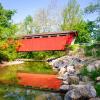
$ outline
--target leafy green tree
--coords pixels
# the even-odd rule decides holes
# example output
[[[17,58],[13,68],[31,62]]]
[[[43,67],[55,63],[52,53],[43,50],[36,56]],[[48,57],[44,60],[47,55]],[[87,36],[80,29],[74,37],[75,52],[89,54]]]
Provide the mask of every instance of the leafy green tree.
[[[22,23],[17,24],[18,28],[17,33],[16,31],[16,35],[23,34],[32,34],[33,32],[33,20],[32,16],[28,15],[24,20]]]
[[[88,23],[84,21],[81,21],[81,22],[75,25],[74,24],[73,30],[77,30],[78,33],[78,37],[77,37],[75,42],[78,43],[87,43],[91,41],[91,34],[90,33],[92,32],[90,32]]]
[[[74,30],[78,31],[78,37],[76,39],[77,44],[78,43],[85,42],[89,42],[91,39],[90,34],[90,30],[88,29],[89,27],[88,23],[83,20],[82,12],[80,8],[80,6],[77,2],[77,0],[69,0],[67,6],[64,10],[63,15],[63,25],[62,23],[61,28],[63,31],[70,30]]]
[[[88,14],[93,14],[97,15],[95,20],[93,21],[89,21],[96,24],[95,25],[91,25],[92,31],[93,34],[95,38],[99,41],[100,41],[100,0],[96,0],[98,1],[93,4],[94,3],[92,3],[88,5],[85,9],[85,13]]]
[[[15,10],[10,10],[4,9],[1,3],[0,4],[0,61],[5,60],[13,60],[11,59],[15,58],[16,53],[15,48],[14,44],[13,46],[14,40],[13,43],[9,43],[8,40],[9,39],[16,37],[15,36],[16,29],[16,25],[13,24],[11,19],[15,12]]]
[[[12,24],[11,17],[14,15],[15,11],[16,10],[8,10],[4,9],[2,5],[1,4],[0,2],[0,37],[1,39],[9,37],[14,35],[14,33],[16,30],[15,31],[16,27],[16,26]]]
[[[25,29],[27,34],[29,34],[33,33],[33,19],[30,15],[26,17],[24,21],[24,23]]]
[[[80,6],[77,2],[77,0],[69,0],[67,5],[63,11],[63,24],[61,25],[61,29],[64,30],[72,30],[74,26],[75,25],[81,22],[82,18],[82,14],[80,8]]]

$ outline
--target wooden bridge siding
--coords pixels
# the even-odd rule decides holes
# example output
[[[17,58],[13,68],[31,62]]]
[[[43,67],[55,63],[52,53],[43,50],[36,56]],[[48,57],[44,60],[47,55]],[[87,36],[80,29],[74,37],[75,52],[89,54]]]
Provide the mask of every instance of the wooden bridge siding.
[[[73,34],[68,34],[70,35],[62,36],[54,37],[40,38],[25,39],[19,40],[19,41],[21,44],[21,46],[16,50],[20,52],[35,51],[44,51],[48,50],[46,51],[53,50],[64,50],[65,49],[65,45],[67,44],[71,44],[72,40],[73,40],[74,36]]]

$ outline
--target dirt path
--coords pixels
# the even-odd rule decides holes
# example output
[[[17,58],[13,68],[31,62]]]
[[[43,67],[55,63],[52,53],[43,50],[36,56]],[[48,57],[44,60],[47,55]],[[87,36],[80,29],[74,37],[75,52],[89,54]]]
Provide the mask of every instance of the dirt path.
[[[57,80],[57,75],[53,75],[43,74],[34,74],[22,73],[18,73],[17,76],[19,79],[19,80],[18,84],[26,86],[31,86],[35,88],[42,88],[46,89],[44,88],[50,89],[59,90],[59,88],[61,85],[62,81],[58,79]]]

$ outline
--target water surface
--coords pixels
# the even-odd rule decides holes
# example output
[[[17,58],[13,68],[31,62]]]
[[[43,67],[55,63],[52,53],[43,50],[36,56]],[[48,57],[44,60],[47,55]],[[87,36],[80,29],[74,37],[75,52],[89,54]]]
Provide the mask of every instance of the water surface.
[[[48,91],[39,90],[35,90],[31,88],[25,87],[23,87],[16,85],[17,80],[18,81],[16,77],[17,72],[25,72],[29,73],[48,74],[55,74],[57,73],[53,71],[51,66],[50,66],[45,62],[25,62],[27,63],[17,65],[13,65],[0,68],[0,100],[63,100],[62,95],[59,93],[52,92]]]

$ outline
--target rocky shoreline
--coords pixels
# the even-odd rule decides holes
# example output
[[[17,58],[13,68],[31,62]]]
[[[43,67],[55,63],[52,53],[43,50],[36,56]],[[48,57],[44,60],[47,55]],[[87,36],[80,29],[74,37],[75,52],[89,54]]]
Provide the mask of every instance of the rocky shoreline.
[[[90,72],[100,68],[100,60],[95,59],[95,60],[93,59],[81,58],[77,56],[63,56],[63,57],[53,60],[48,64],[52,65],[54,70],[58,71],[58,75],[59,74],[57,78],[61,79],[63,81],[61,86],[60,87],[60,91],[64,91],[66,93],[64,99],[65,100],[100,100],[100,98],[97,98],[96,95],[96,91],[94,87],[94,82],[89,79],[90,78],[86,76],[82,76],[80,72],[81,69],[85,66],[87,66],[87,70]],[[97,77],[97,79],[100,83],[100,77]]]

